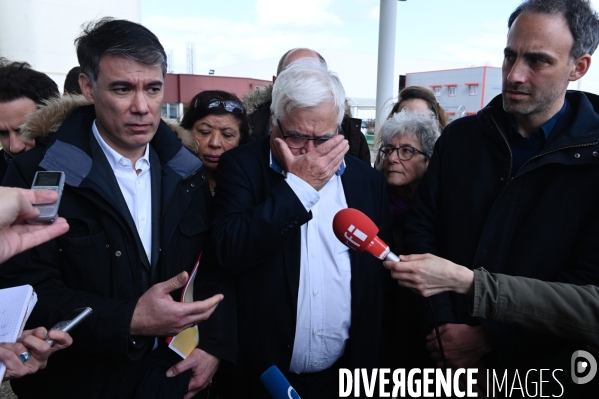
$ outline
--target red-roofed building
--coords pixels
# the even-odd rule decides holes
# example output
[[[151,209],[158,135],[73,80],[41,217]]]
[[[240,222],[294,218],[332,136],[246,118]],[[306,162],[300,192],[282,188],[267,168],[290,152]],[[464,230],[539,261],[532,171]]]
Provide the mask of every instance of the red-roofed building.
[[[170,74],[166,75],[164,99],[162,111],[162,118],[176,119],[182,116],[184,104],[186,104],[197,94],[202,91],[209,90],[222,90],[236,94],[240,99],[247,93],[257,87],[267,85],[272,83],[272,81],[249,78],[218,76],[208,75]]]

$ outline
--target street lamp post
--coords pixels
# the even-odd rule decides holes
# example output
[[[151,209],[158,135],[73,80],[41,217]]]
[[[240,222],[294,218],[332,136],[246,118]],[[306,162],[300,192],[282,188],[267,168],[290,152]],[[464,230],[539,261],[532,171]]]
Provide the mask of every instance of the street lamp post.
[[[378,51],[377,82],[376,109],[376,119],[375,132],[384,121],[392,106],[392,100],[394,96],[394,73],[395,51],[396,35],[397,13],[397,0],[380,0],[379,40]]]

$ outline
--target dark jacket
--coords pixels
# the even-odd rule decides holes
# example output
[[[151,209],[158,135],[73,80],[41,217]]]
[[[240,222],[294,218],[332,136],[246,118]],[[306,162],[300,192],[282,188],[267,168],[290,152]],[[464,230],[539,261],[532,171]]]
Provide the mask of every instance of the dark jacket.
[[[1,183],[5,175],[8,168],[9,162],[10,157],[3,148],[1,149],[0,150],[0,183]]]
[[[437,142],[428,170],[423,179],[406,222],[404,233],[405,253],[432,253],[473,269],[483,267],[491,272],[579,284],[599,284],[599,190],[596,186],[599,178],[599,97],[581,92],[568,92],[569,112],[558,121],[540,153],[531,159],[510,179],[512,163],[511,151],[501,128],[509,126],[500,95],[476,115],[462,118],[450,124]],[[469,324],[482,324],[490,337],[499,366],[529,368],[543,364],[548,367],[571,355],[572,343],[496,321],[473,318],[469,316],[466,296],[455,294],[441,294],[435,298],[437,320]]]
[[[145,357],[154,345],[155,337],[131,337],[129,333],[131,320],[138,298],[153,284],[167,280],[184,270],[191,271],[199,254],[207,248],[209,240],[209,194],[207,180],[198,158],[180,144],[175,135],[162,121],[150,145],[150,156],[152,187],[152,263],[148,261],[134,224],[111,168],[91,129],[95,114],[93,104],[73,110],[55,134],[37,137],[36,147],[13,160],[3,184],[29,188],[36,170],[65,170],[66,178],[59,214],[67,219],[71,229],[65,235],[15,257],[1,266],[0,284],[4,287],[31,283],[37,292],[38,302],[27,324],[27,328],[42,326],[49,327],[66,318],[73,309],[90,306],[94,313],[72,331],[73,345],[69,348],[55,353],[44,370],[13,382],[14,391],[21,397],[131,398]],[[201,349],[231,362],[235,360],[236,341],[235,328],[234,296],[223,282],[208,253],[204,252],[200,273],[197,277],[194,298],[201,299],[222,291],[226,298],[207,322],[200,323]],[[171,293],[175,301],[180,299],[181,289]]]
[[[250,128],[249,140],[253,141],[265,135],[270,135],[270,111],[272,91],[272,84],[264,87],[258,87],[244,96],[243,101],[247,111]],[[348,154],[356,157],[371,165],[371,160],[370,150],[364,135],[361,130],[361,119],[351,117],[351,114],[347,108],[346,113],[342,121],[341,126],[343,133],[349,144],[349,149]]]
[[[297,303],[300,275],[301,226],[311,220],[312,216],[306,209],[286,182],[284,176],[272,170],[269,165],[270,137],[264,137],[252,143],[228,151],[220,158],[212,239],[219,262],[227,269],[236,274],[239,324],[238,389],[244,397],[266,397],[267,393],[261,386],[259,377],[268,367],[275,365],[284,372],[288,372],[295,340]],[[344,356],[349,367],[371,368],[380,367],[380,352],[383,347],[383,317],[390,302],[385,302],[385,294],[396,285],[380,260],[365,252],[360,254],[352,251],[350,255],[351,265],[351,326],[349,332],[349,342]],[[357,208],[369,216],[380,229],[379,235],[385,242],[391,242],[389,208],[384,177],[377,171],[351,156],[345,156],[346,168],[341,178],[348,207]]]

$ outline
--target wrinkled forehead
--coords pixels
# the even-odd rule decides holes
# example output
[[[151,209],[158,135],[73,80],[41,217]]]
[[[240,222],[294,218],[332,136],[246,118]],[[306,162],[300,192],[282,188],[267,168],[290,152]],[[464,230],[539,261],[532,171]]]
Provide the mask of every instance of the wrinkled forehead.
[[[334,120],[336,122],[338,111],[334,103],[332,101],[322,103],[315,106],[306,107],[298,106],[297,104],[294,106],[288,104],[284,109],[283,114],[279,117],[282,121],[309,122],[329,120]]]
[[[103,78],[107,80],[127,80],[132,79],[137,80],[142,79],[145,81],[155,81],[164,82],[164,77],[162,68],[160,64],[152,65],[146,65],[127,57],[119,55],[107,54],[100,57],[98,72],[98,79]]]
[[[296,104],[286,104],[281,115],[279,115],[279,119],[282,121],[298,123],[311,123],[327,121],[327,123],[331,123],[334,125],[341,124],[338,120],[338,110],[334,102],[330,101],[327,101],[317,105],[308,107],[304,106],[300,106]]]
[[[574,44],[574,37],[568,23],[562,14],[557,13],[553,14],[529,11],[524,11],[515,19],[511,27],[508,31],[506,47],[511,49],[517,47],[522,47],[528,50],[533,51],[553,50],[558,51],[563,47],[569,51]]]
[[[419,144],[415,147],[419,148],[421,146],[421,142],[420,138],[418,134],[412,130],[405,128],[401,128],[401,129],[393,131],[383,135],[382,140],[385,145],[389,144],[392,145],[399,146],[398,143],[403,144],[407,143],[414,144],[414,143]]]

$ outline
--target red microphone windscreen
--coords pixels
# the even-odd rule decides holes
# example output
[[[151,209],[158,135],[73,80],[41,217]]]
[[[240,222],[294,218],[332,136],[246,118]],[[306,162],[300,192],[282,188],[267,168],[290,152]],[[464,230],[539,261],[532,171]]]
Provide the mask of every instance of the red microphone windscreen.
[[[363,252],[378,234],[379,229],[370,218],[360,211],[352,208],[347,208],[340,211],[334,216],[333,223],[333,229],[336,236],[342,243],[359,252]]]

